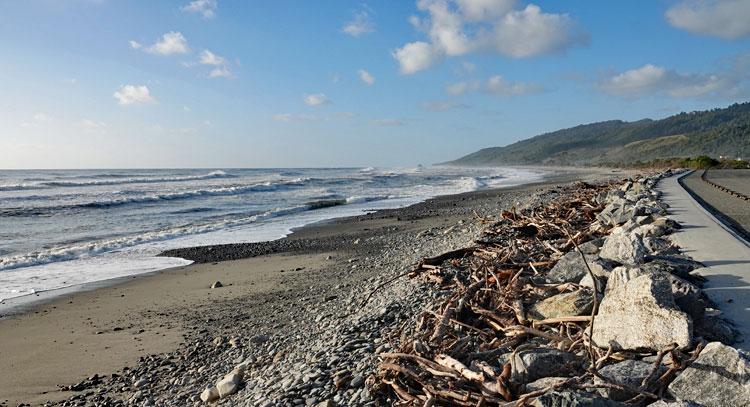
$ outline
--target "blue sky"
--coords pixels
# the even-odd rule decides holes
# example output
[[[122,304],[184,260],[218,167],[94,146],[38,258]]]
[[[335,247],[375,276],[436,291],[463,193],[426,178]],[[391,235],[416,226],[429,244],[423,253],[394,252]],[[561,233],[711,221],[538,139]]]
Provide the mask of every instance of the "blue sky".
[[[410,166],[445,161],[487,146],[503,145],[547,131],[599,120],[657,118],[675,113],[717,107],[748,100],[750,61],[750,1],[536,1],[490,0],[348,1],[227,1],[2,0],[0,10],[0,168],[229,167],[374,166]]]

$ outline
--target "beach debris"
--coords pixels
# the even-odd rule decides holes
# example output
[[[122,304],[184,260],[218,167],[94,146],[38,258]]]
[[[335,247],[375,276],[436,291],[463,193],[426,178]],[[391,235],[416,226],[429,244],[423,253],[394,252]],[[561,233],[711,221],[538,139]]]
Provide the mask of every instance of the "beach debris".
[[[661,177],[674,174],[670,171],[611,184],[579,183],[560,192],[559,199],[540,207],[500,212],[499,221],[484,221],[485,229],[474,245],[420,260],[408,275],[439,286],[443,295],[438,297],[432,309],[426,310],[389,337],[391,351],[381,353],[379,369],[368,384],[385,404],[481,406],[646,405],[668,398],[667,389],[679,400],[693,400],[693,392],[681,397],[676,396],[701,376],[679,378],[701,354],[706,341],[694,335],[693,328],[716,323],[724,332],[733,333],[730,323],[709,314],[707,297],[700,291],[701,278],[691,273],[701,264],[675,252],[674,245],[663,237],[680,227],[666,217],[666,208],[653,188]],[[738,401],[723,405],[744,405],[746,387],[732,389],[719,383],[715,387],[734,393],[722,400]],[[721,343],[731,351],[724,352],[722,359],[736,368],[739,352]],[[742,386],[747,386],[748,375],[744,373]],[[731,334],[722,336],[725,340],[735,339]]]
[[[215,281],[211,286],[212,289],[219,288],[223,287],[223,284],[219,281]]]

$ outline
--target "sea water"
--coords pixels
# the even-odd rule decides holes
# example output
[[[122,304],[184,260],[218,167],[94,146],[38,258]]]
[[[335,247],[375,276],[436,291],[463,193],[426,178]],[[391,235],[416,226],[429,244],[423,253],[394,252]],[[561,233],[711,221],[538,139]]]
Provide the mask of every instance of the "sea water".
[[[270,169],[15,170],[0,171],[0,300],[51,290],[157,270],[191,263],[184,259],[155,256],[166,249],[213,244],[266,241],[284,237],[294,228],[322,220],[360,214],[370,210],[401,207],[437,196],[526,183],[541,179],[542,172],[507,168],[486,168],[419,167],[415,168]]]

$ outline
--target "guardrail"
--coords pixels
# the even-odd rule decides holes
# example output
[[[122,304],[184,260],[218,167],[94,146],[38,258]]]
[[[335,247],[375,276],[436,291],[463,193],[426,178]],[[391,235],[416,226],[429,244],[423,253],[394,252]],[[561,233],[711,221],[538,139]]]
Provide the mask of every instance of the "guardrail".
[[[733,196],[737,197],[746,201],[750,201],[750,196],[741,193],[733,190],[724,186],[711,181],[707,178],[708,170],[706,168],[700,176],[701,180],[714,187],[720,190]]]

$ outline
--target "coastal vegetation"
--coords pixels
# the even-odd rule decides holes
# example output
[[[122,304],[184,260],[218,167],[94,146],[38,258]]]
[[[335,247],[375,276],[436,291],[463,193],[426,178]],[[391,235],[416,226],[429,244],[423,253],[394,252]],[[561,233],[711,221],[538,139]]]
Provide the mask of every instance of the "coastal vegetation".
[[[703,161],[691,161],[687,158],[702,156],[723,157],[727,160],[747,159],[750,154],[750,101],[722,108],[688,113],[684,112],[659,120],[645,119],[633,122],[614,120],[587,124],[543,134],[502,147],[486,148],[445,164],[468,166],[509,165],[585,165],[631,166],[637,163],[646,163],[658,160],[688,159],[685,167],[697,167],[707,164]]]

